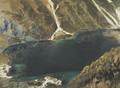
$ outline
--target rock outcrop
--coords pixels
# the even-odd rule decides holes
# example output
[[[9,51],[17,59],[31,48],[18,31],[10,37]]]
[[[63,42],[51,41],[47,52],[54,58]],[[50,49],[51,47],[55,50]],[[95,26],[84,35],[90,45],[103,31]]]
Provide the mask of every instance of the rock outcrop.
[[[120,86],[120,47],[116,48],[112,48],[109,52],[107,52],[94,62],[90,65],[85,67],[78,76],[73,79],[69,84],[69,87],[67,88],[119,88]]]
[[[62,83],[62,81],[56,78],[48,76],[47,76],[43,78],[39,78],[32,80],[33,79],[29,80],[22,80],[14,79],[0,78],[0,87],[3,88],[47,88],[48,86],[52,86],[56,87],[61,85]]]

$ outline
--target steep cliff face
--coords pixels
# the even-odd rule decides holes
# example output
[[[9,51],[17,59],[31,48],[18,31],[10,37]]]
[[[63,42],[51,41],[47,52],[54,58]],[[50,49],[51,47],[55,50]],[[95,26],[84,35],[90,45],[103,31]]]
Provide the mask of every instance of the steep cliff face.
[[[120,64],[119,66],[120,62],[120,47],[116,47],[118,48],[113,48],[108,52],[107,52],[94,62],[89,66],[86,66],[76,78],[69,83],[69,87],[67,88],[119,88],[120,86]]]
[[[61,26],[66,30],[71,32],[75,32],[80,30],[83,29],[93,29],[101,27],[108,28],[113,27],[111,28],[118,27],[119,27],[119,23],[120,19],[119,18],[120,12],[119,8],[120,4],[120,1],[118,0],[103,0],[105,1],[101,0],[74,0],[76,1],[72,0],[60,0],[62,1],[56,0],[52,0],[57,4],[55,5],[59,5],[59,8],[56,13],[61,21]]]
[[[46,39],[50,38],[51,34],[52,35],[56,28],[56,24],[53,18],[50,14],[50,13],[46,7],[42,4],[41,0],[21,0],[23,1],[19,0],[1,0],[0,3],[0,14],[1,24],[1,28],[2,32],[10,32],[7,34],[11,37],[12,35],[12,38],[18,36],[22,41],[21,37],[31,37],[38,40],[41,39]],[[17,32],[16,35],[15,35],[12,33]]]
[[[92,0],[16,0],[1,0],[0,3],[0,34],[6,38],[4,39],[0,36],[0,41],[4,41],[6,44],[10,42],[10,44],[16,43],[18,42],[35,40],[46,39],[63,39],[70,36],[79,31],[86,29],[91,30],[99,28],[118,28],[120,23],[120,1],[118,0]],[[0,45],[3,46],[2,42]]]

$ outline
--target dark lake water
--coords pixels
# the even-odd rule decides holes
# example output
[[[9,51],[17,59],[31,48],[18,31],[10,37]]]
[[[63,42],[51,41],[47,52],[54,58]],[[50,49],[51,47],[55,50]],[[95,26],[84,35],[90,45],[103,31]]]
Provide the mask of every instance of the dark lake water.
[[[72,78],[77,74],[87,65],[89,65],[98,58],[102,55],[107,51],[114,47],[116,47],[120,46],[119,39],[115,36],[117,35],[113,35],[112,32],[118,32],[120,31],[113,30],[110,32],[111,31],[101,30],[97,31],[87,32],[78,33],[77,35],[70,39],[66,40],[56,40],[58,41],[45,40],[30,42],[19,44],[14,45],[9,47],[4,50],[2,54],[5,54],[9,56],[11,61],[10,64],[12,67],[12,69],[9,74],[14,75],[18,74],[18,77],[31,77],[48,75],[53,75],[58,77],[66,82]]]

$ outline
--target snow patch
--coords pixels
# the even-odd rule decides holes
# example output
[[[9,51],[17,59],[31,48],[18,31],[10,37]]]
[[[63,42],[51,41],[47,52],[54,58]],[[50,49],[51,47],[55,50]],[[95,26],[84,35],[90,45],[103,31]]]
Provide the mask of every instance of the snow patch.
[[[117,19],[110,13],[108,11],[98,4],[97,3],[95,0],[92,0],[92,1],[94,5],[100,12],[105,18],[107,20],[110,25],[111,23],[111,28],[119,28],[120,26],[120,19],[119,21],[120,17],[120,10],[116,9]],[[113,3],[112,0],[106,0],[110,3]],[[106,16],[106,14],[107,14],[107,15]]]
[[[59,7],[59,6],[58,4],[56,8],[54,8],[54,4],[52,0],[48,0],[49,4],[48,7],[51,11],[52,15],[53,14],[55,22],[56,22],[57,28],[56,30],[51,37],[51,40],[53,40],[55,36],[55,34],[62,31],[62,32],[66,34],[73,35],[72,33],[67,32],[62,28],[60,26],[60,21],[59,21],[57,16],[56,13],[56,12]]]
[[[62,85],[62,81],[56,78],[48,76],[44,77],[45,78],[41,81],[43,82],[41,86],[38,86],[34,87],[36,86],[32,87],[34,86],[30,87],[31,88],[45,88],[50,85],[47,84],[51,84],[57,86],[58,86]],[[36,78],[35,82],[39,82],[38,78],[37,80]]]
[[[107,3],[112,3],[112,0],[106,0],[109,2]]]
[[[13,78],[11,76],[7,76],[8,71],[9,73],[9,68],[10,68],[12,67],[6,64],[0,64],[0,78]]]
[[[116,12],[119,22],[120,25],[120,7],[118,7],[117,9],[116,7]]]

